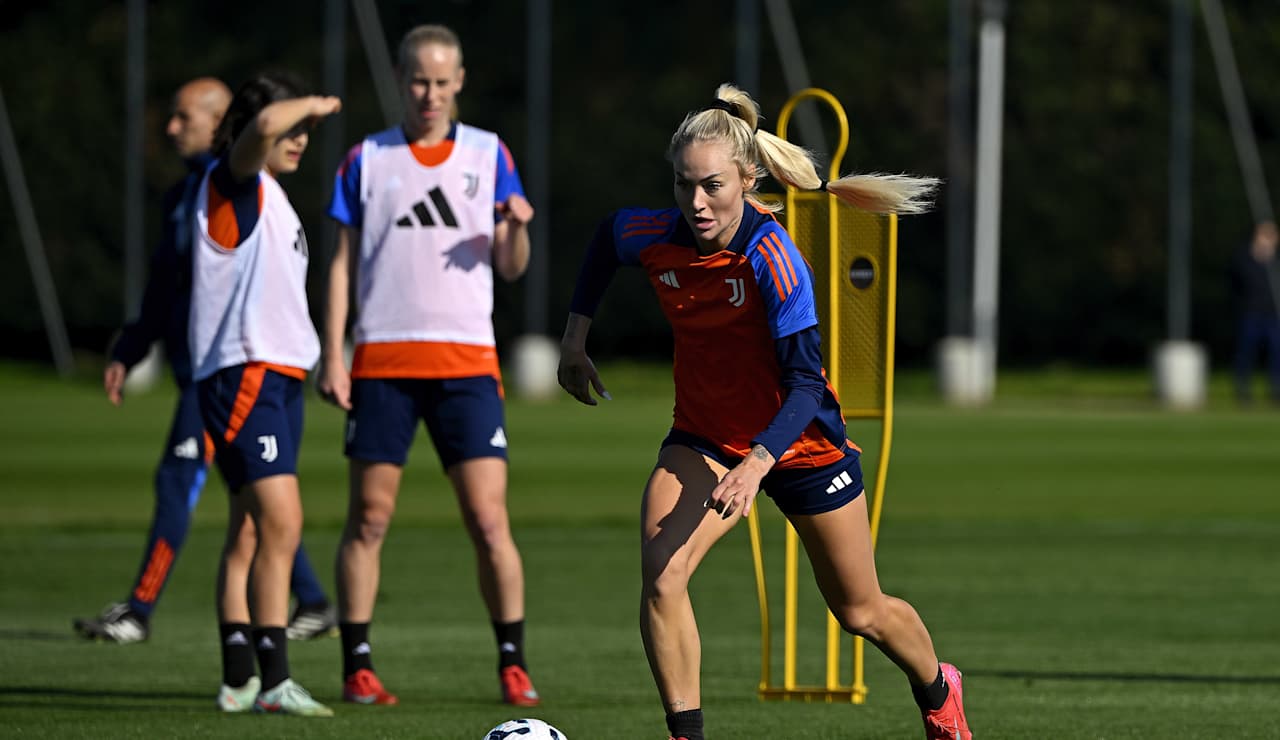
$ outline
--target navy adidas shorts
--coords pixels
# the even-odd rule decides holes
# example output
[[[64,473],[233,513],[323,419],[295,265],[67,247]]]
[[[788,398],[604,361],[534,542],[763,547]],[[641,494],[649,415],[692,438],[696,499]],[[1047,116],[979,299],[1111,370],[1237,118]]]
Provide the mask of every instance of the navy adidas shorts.
[[[813,515],[836,510],[858,497],[863,491],[863,480],[860,462],[860,452],[846,444],[845,456],[836,462],[823,467],[776,469],[767,474],[761,482],[761,487],[785,515]],[[732,470],[742,459],[728,456],[706,439],[673,428],[660,446],[677,445],[688,447]]]
[[[230,490],[237,493],[245,484],[270,476],[296,473],[303,423],[303,381],[259,366],[240,365],[222,369],[197,383],[201,415],[214,444],[217,463]]]
[[[489,375],[460,378],[434,379],[354,379],[352,385],[352,408],[347,417],[345,453],[350,458],[367,462],[383,462],[404,466],[420,420],[424,422],[442,465],[446,469],[459,462],[484,457],[507,458],[507,443],[504,426],[504,409],[497,379]]]

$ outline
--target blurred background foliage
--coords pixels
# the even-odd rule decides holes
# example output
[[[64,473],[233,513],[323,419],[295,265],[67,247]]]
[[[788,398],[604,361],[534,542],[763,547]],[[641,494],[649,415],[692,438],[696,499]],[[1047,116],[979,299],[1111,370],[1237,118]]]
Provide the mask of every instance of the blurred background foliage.
[[[1008,4],[1002,217],[1000,353],[1002,365],[1034,368],[1050,365],[1139,366],[1166,335],[1169,0],[1013,0]],[[550,201],[534,204],[549,230],[550,288],[546,333],[558,337],[584,246],[599,219],[621,205],[668,206],[671,202],[667,141],[684,114],[709,100],[717,84],[735,78],[734,3],[654,2],[642,5],[553,1]],[[84,353],[101,353],[124,316],[122,259],[126,17],[123,2],[0,0],[0,80],[73,347]],[[948,4],[942,0],[828,3],[821,0],[791,0],[812,84],[829,90],[843,102],[854,134],[842,169],[947,175]],[[163,134],[172,91],[187,78],[211,73],[234,86],[262,67],[288,67],[318,86],[322,72],[323,3],[236,1],[213,3],[147,3],[145,161],[148,239],[159,232],[159,195],[183,172]],[[1226,364],[1233,330],[1226,270],[1230,252],[1247,236],[1251,219],[1202,22],[1197,17],[1195,43],[1192,338],[1207,345],[1214,365]],[[522,167],[526,161],[526,4],[515,0],[376,3],[390,47],[417,22],[451,25],[463,39],[467,79],[460,101],[462,120],[500,132]],[[926,367],[946,327],[946,189],[937,211],[903,220],[900,232],[899,363]],[[1280,169],[1280,85],[1273,84],[1280,46],[1280,10],[1273,0],[1227,0],[1224,5],[1259,147],[1273,189]],[[598,316],[591,347],[597,357],[660,358],[669,355],[669,334],[641,274],[620,273]],[[0,272],[0,343],[5,357],[45,361],[49,352],[7,187],[0,209],[0,242],[9,268]],[[345,108],[338,122],[344,149],[384,124],[354,18],[347,10]],[[316,245],[321,244],[334,167],[318,155],[321,128],[300,171],[284,182]],[[763,9],[758,98],[771,126],[789,95]],[[495,318],[502,348],[526,330],[524,283],[499,287]],[[313,311],[318,311],[325,253],[316,248],[312,262]]]

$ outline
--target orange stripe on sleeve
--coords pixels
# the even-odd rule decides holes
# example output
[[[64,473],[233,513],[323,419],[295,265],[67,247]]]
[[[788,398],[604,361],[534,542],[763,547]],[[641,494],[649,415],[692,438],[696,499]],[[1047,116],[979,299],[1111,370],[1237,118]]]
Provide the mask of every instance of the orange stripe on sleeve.
[[[778,271],[781,277],[784,296],[789,296],[795,287],[793,275],[789,275],[787,270],[788,262],[784,250],[774,246],[767,237],[762,243],[767,251],[772,256],[776,263]]]
[[[224,436],[224,440],[228,443],[232,442],[236,437],[246,421],[260,393],[266,371],[265,367],[261,365],[247,365],[244,370],[241,381]]]
[[[241,238],[240,227],[236,214],[233,200],[223,195],[211,178],[208,187],[208,230],[210,238],[223,248],[230,250],[235,249],[241,242]],[[263,185],[259,179],[257,186],[257,212],[261,215],[264,195]]]
[[[225,249],[235,249],[240,242],[239,225],[236,218],[232,201],[224,196],[210,180],[208,188],[208,201],[207,205],[208,219],[208,230],[210,238]]]
[[[757,249],[765,259],[769,267],[779,299],[785,302],[786,296],[783,291],[782,283],[779,278],[778,271],[773,259],[763,243],[757,245]]]
[[[212,436],[211,436],[207,430],[203,430],[204,456],[204,461],[207,466],[212,463],[215,456],[215,450]]]
[[[786,267],[790,277],[791,290],[798,285],[795,269],[788,253],[776,233],[771,233],[765,238],[771,239],[777,249],[777,251]]]
[[[658,235],[663,233],[667,230],[664,228],[629,228],[628,230],[624,230],[621,235],[624,239],[639,235]]]
[[[507,174],[515,172],[515,164],[512,156],[504,141],[499,140],[500,150],[503,157],[503,161],[505,165]]]

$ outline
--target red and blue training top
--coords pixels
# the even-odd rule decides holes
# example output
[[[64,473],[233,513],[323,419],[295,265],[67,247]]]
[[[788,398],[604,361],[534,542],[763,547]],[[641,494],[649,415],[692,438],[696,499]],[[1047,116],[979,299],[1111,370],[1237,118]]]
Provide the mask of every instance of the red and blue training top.
[[[620,209],[602,222],[588,249],[571,304],[572,312],[592,317],[608,284],[619,265],[643,267],[674,332],[674,429],[707,439],[729,459],[745,458],[753,444],[762,444],[776,459],[775,469],[818,467],[837,462],[851,449],[838,401],[822,367],[812,271],[784,229],[771,214],[745,201],[742,221],[729,247],[709,255],[699,255],[693,233],[678,209]]]

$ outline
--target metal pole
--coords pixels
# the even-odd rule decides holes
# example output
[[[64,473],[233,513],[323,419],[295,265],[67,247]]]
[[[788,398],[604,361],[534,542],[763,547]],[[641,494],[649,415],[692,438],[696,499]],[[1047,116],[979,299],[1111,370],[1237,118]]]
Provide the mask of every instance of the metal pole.
[[[760,91],[759,58],[760,53],[759,32],[759,0],[736,0],[735,11],[737,21],[735,25],[736,54],[735,63],[735,76],[737,85],[757,97]]]
[[[144,282],[144,246],[143,162],[145,90],[145,30],[146,8],[144,0],[127,0],[126,76],[124,175],[124,300],[126,321],[136,317],[140,308]]]
[[[1186,340],[1190,333],[1190,252],[1192,221],[1191,205],[1192,147],[1192,56],[1193,52],[1191,0],[1172,0],[1170,29],[1171,47],[1169,181],[1167,318],[1168,339],[1173,340]]]
[[[972,22],[973,0],[950,0],[950,24],[948,111],[949,124],[948,149],[947,237],[947,335],[954,337],[971,335],[970,293],[972,269],[972,205],[973,153],[972,148],[973,126],[972,85],[973,63]]]
[[[1273,210],[1248,112],[1247,106],[1224,15],[1219,0],[1201,0],[1201,6],[1224,102],[1230,119],[1233,138],[1248,198],[1255,223],[1274,220]]]
[[[980,33],[978,122],[976,177],[974,283],[974,334],[978,350],[976,354],[981,365],[976,375],[990,392],[994,390],[997,349],[998,315],[1002,133],[1005,40],[1004,20],[1006,9],[1005,0],[983,0]]]
[[[543,334],[547,331],[549,258],[548,254],[551,199],[549,180],[550,161],[551,39],[551,0],[532,0],[528,6],[527,70],[528,103],[527,160],[527,185],[529,197],[538,214],[530,225],[531,250],[525,297],[525,331],[529,334]]]
[[[799,35],[787,0],[765,0],[765,7],[780,57],[785,81],[789,88],[788,96],[811,86]],[[801,142],[818,156],[820,167],[825,171],[827,165],[825,161],[829,153],[826,147],[820,121],[812,104],[797,106],[794,115],[799,132]]]
[[[3,165],[7,185],[13,204],[46,332],[57,371],[64,378],[71,376],[74,370],[73,358],[57,296],[38,227],[2,91],[0,91],[0,161]]]
[[[376,6],[369,0],[352,0],[352,5],[367,58],[376,93],[387,125],[392,126],[401,121],[401,104],[390,55]]]
[[[341,0],[325,0],[323,54],[323,92],[346,100],[345,72],[346,58],[345,3]],[[330,178],[335,173],[343,157],[343,147],[346,136],[344,123],[347,116],[333,116],[324,124],[320,151],[323,170]],[[336,246],[336,223],[325,217],[322,228],[322,258],[317,264],[326,265]]]

